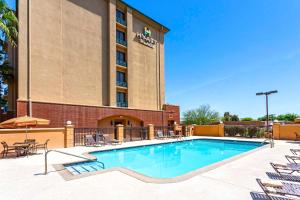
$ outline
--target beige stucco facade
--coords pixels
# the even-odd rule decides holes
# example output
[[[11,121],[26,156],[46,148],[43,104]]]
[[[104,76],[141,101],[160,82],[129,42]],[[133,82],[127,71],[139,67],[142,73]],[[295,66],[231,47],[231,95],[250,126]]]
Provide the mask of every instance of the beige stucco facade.
[[[18,100],[40,102],[94,106],[108,106],[117,107],[116,92],[121,90],[127,94],[128,107],[135,109],[161,110],[165,101],[164,76],[164,34],[169,30],[156,22],[145,16],[133,8],[119,1],[113,0],[30,0],[18,1],[19,28],[18,65]],[[126,52],[127,68],[121,69],[126,73],[128,88],[118,88],[116,84],[116,73],[118,69],[116,62],[116,49]],[[137,39],[136,35],[143,32],[144,27],[148,27],[152,33],[151,37],[157,41],[153,48],[140,43]],[[116,29],[126,31],[127,47],[120,47],[116,41]],[[126,27],[116,23],[116,9],[122,10],[126,16]]]

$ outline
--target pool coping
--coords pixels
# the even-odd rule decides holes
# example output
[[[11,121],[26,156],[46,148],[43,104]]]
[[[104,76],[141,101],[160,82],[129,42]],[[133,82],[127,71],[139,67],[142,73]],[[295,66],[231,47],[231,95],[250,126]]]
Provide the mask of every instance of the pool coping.
[[[56,171],[61,175],[64,180],[69,181],[78,179],[88,177],[99,174],[102,174],[110,172],[115,172],[117,171],[132,177],[146,183],[164,184],[169,183],[175,183],[185,181],[203,173],[210,171],[231,162],[268,147],[267,143],[266,145],[257,148],[226,159],[209,165],[192,171],[182,175],[172,178],[156,178],[148,176],[126,168],[120,167],[116,167],[99,171],[89,172],[81,174],[75,175],[65,168],[66,165],[82,163],[87,161],[77,161],[60,164],[54,164],[53,166]],[[85,152],[82,155],[91,160],[97,160],[97,158],[90,153],[96,152],[109,151],[125,149],[146,146],[150,146],[162,144],[174,143],[188,141],[205,139],[214,140],[222,140],[231,141],[261,143],[257,141],[242,140],[230,139],[229,138],[225,139],[215,138],[217,139],[207,138],[191,138],[193,139],[174,140],[157,143],[143,144],[139,144],[128,147],[118,147],[114,146],[114,148],[110,149],[96,150]]]

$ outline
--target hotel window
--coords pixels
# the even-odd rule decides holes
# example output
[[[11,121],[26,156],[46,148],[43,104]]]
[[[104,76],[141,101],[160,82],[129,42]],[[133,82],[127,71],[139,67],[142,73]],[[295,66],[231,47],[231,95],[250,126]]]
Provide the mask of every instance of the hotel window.
[[[116,59],[117,64],[122,66],[127,67],[126,58],[126,54],[123,52],[117,50],[117,56],[116,57],[117,61]]]
[[[123,72],[117,71],[117,86],[126,87],[127,87],[126,76],[127,75]]]
[[[116,39],[117,43],[123,45],[123,46],[127,46],[126,38],[126,34],[123,32],[119,30],[117,30],[116,33]]]
[[[116,14],[116,18],[117,22],[121,24],[126,26],[126,17],[124,12],[118,9],[117,8]]]
[[[126,98],[126,93],[122,92],[117,92],[117,106],[120,107],[128,107],[127,101]]]

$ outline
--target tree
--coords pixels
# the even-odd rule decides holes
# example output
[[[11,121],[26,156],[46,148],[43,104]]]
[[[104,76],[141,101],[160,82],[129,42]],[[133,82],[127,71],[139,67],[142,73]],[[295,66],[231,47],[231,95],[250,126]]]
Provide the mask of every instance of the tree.
[[[277,116],[277,117],[276,119],[280,121],[287,121],[294,122],[296,118],[299,118],[300,116],[296,114],[292,113],[287,113],[289,114],[284,114]]]
[[[4,42],[8,41],[12,46],[16,46],[17,42],[18,32],[17,28],[18,26],[18,20],[14,12],[11,8],[10,9],[5,1],[6,0],[0,0],[0,29],[2,33],[2,37],[4,38]]]
[[[232,115],[231,117],[231,121],[239,121],[240,120],[238,116],[239,115]]]
[[[1,32],[0,43],[0,104],[1,108],[5,106],[7,103],[7,99],[3,96],[7,95],[7,86],[6,82],[11,79],[13,79],[12,73],[13,69],[10,65],[7,59],[8,58],[7,54],[9,46],[15,47],[17,45],[18,29],[17,31],[18,25],[18,20],[13,10],[9,8],[5,1],[4,0],[0,0],[0,28]]]
[[[226,121],[231,121],[231,116],[229,112],[225,112],[224,115],[223,119],[221,120]]]
[[[276,120],[276,115],[275,114],[271,114],[270,116],[269,114],[269,120],[272,121]],[[267,116],[262,116],[264,117],[259,117],[258,120],[261,121],[267,121]]]
[[[202,125],[207,124],[214,122],[216,122],[220,120],[219,113],[211,109],[209,105],[201,105],[200,107],[196,109],[190,110],[184,113],[184,119],[185,123],[189,125],[192,124]]]
[[[230,112],[225,112],[224,115],[225,116],[221,119],[224,121],[239,121],[239,119],[238,115],[231,115]]]
[[[245,117],[247,118],[244,118],[240,121],[253,121],[253,118],[249,117]]]

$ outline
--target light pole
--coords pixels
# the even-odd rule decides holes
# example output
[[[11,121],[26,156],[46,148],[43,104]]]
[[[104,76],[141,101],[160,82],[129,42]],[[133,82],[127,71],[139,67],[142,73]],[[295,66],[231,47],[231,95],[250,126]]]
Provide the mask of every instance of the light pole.
[[[267,120],[266,118],[267,122],[267,131],[269,134],[269,109],[268,100],[268,96],[272,94],[278,93],[278,91],[276,90],[273,91],[263,92],[256,93],[256,96],[260,96],[265,95],[266,99],[266,114]],[[271,134],[271,147],[273,147],[273,131]]]

